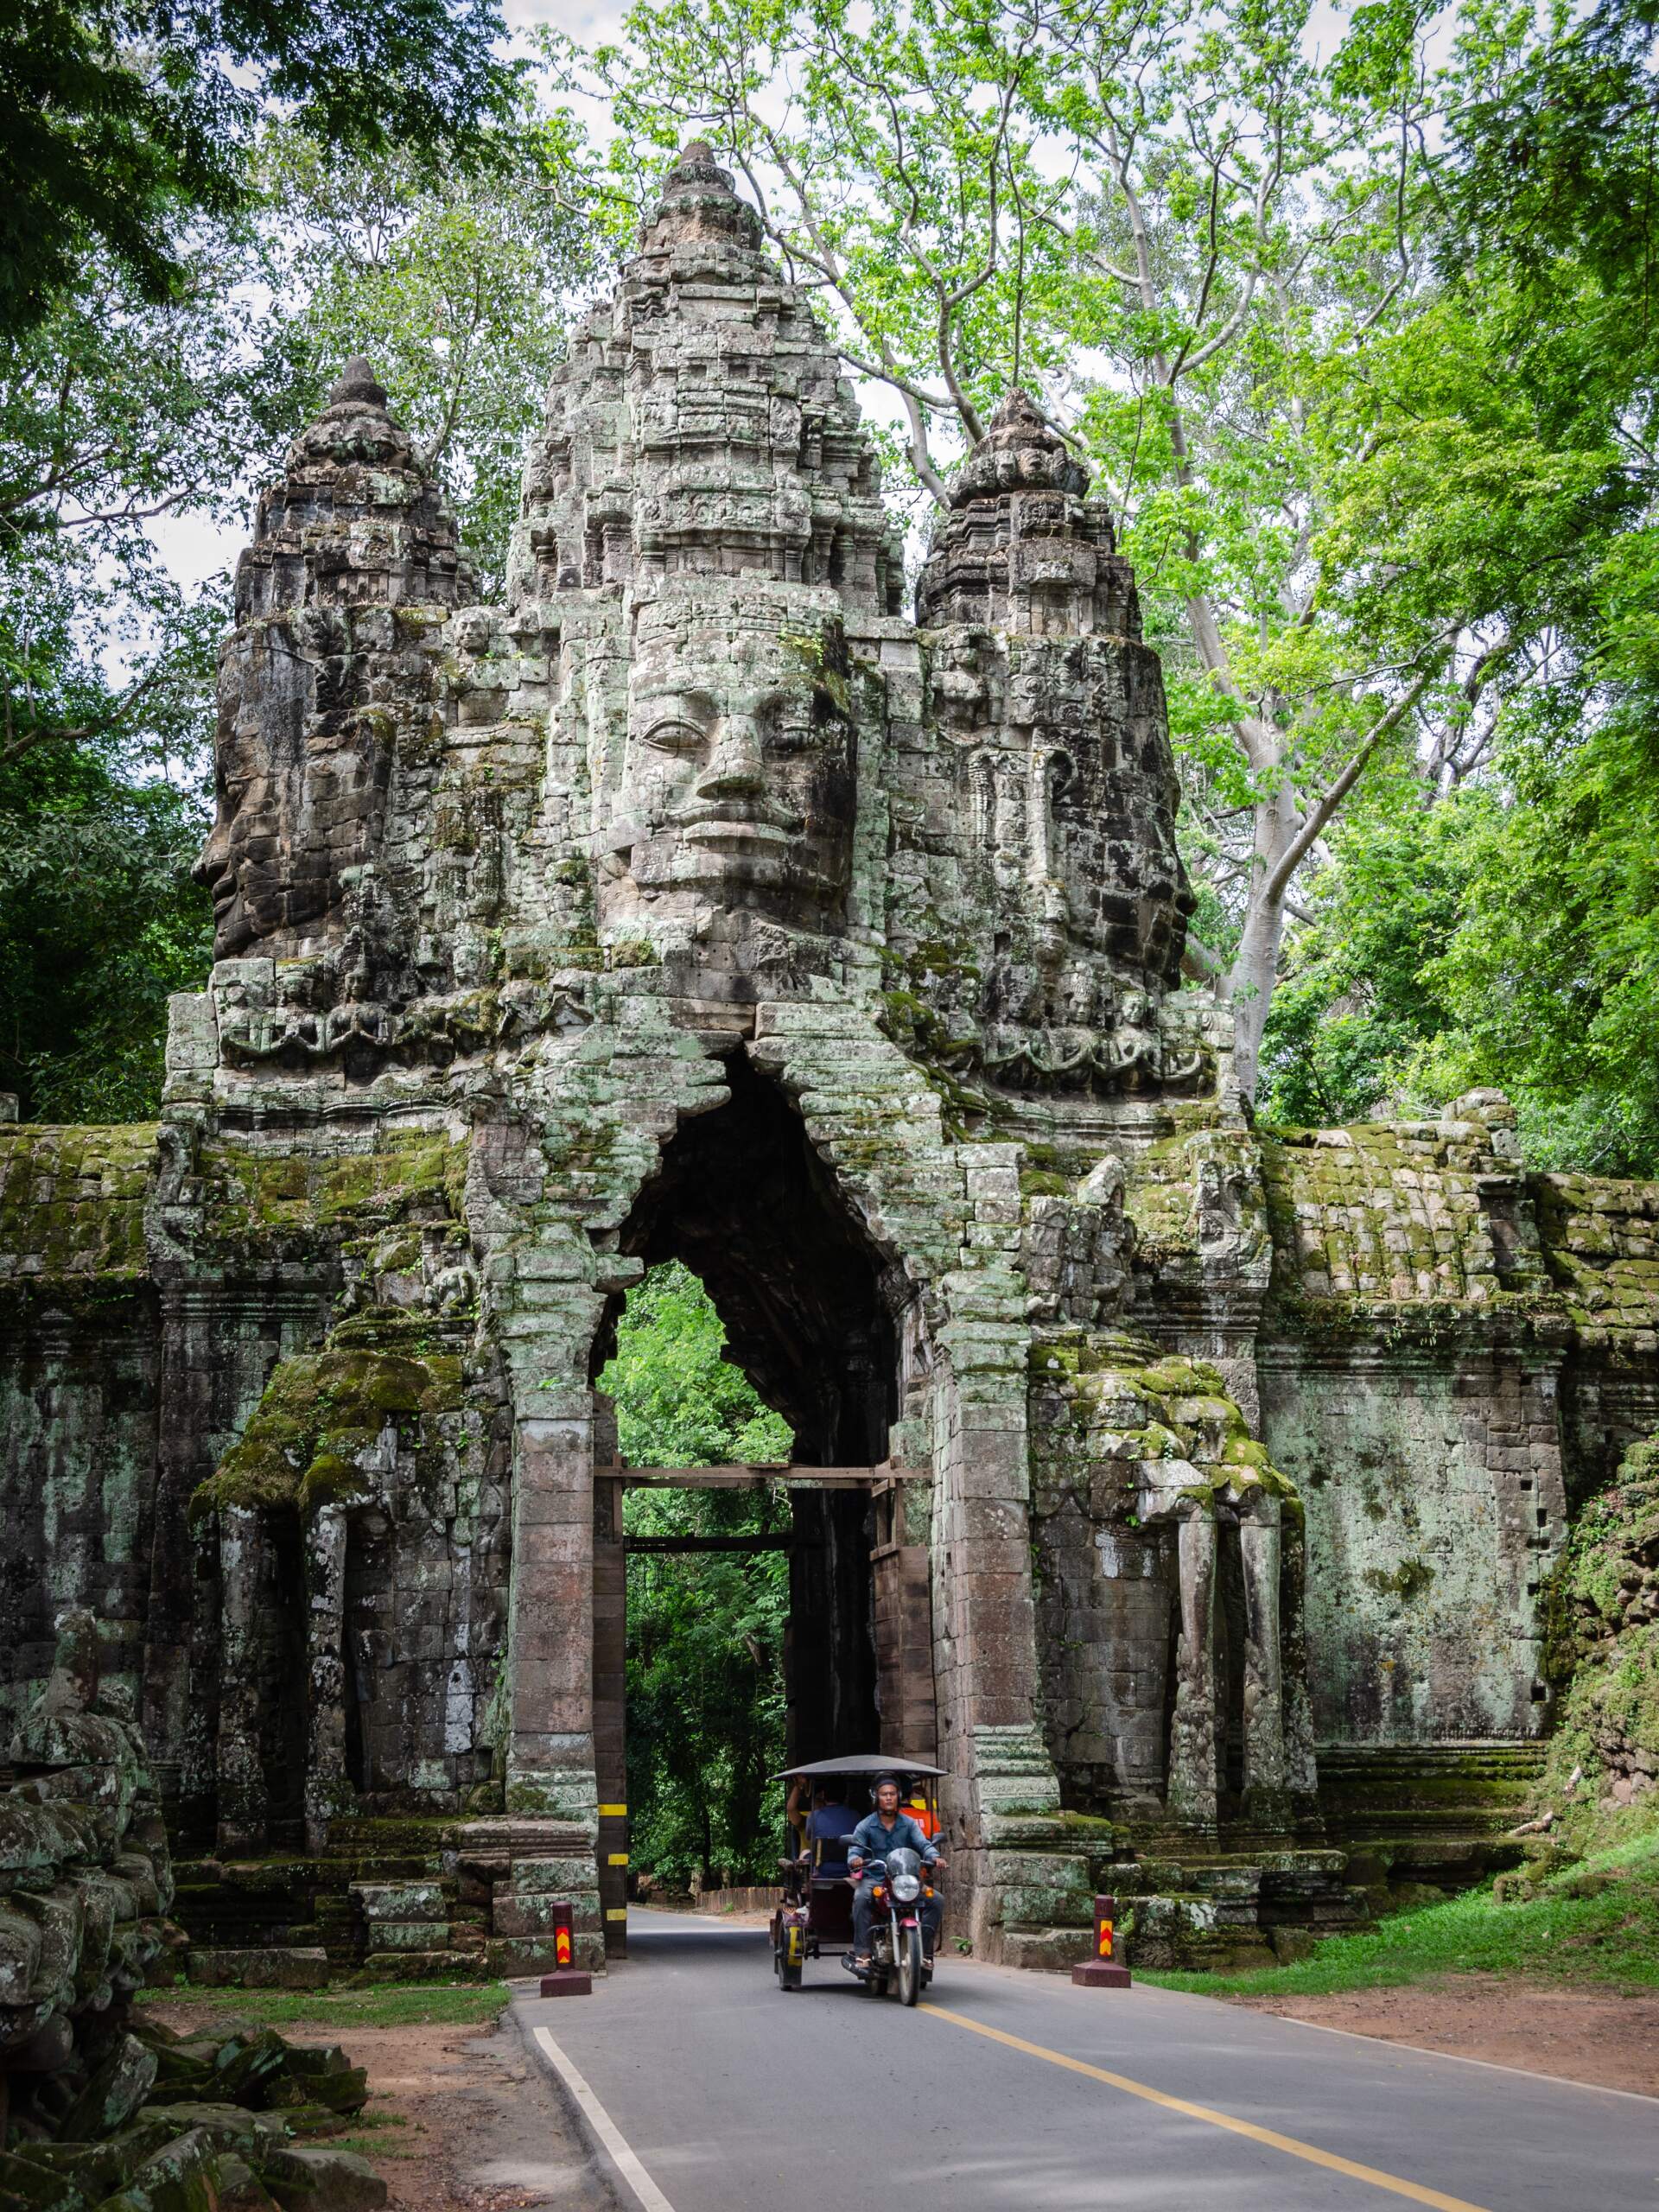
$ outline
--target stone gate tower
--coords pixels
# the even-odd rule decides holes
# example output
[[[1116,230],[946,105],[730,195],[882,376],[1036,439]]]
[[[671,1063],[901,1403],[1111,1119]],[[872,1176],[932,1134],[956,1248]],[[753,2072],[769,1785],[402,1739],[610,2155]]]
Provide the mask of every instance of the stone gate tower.
[[[626,1287],[671,1253],[709,1281],[741,1361],[797,1434],[791,1730],[803,1757],[860,1748],[873,1729],[948,1768],[948,1819],[976,1943],[1009,1960],[1070,1958],[1102,1875],[1141,1894],[1140,1941],[1181,1957],[1353,1910],[1337,1841],[1382,1849],[1341,1791],[1389,1777],[1419,1858],[1475,1847],[1481,1789],[1503,1794],[1548,1718],[1538,1597],[1578,1483],[1652,1416],[1656,1365],[1642,1192],[1521,1175],[1503,1101],[1483,1093],[1431,1122],[1258,1138],[1230,1086],[1227,1017],[1179,981],[1187,912],[1161,677],[1109,518],[1068,448],[1017,392],[961,468],[909,613],[871,448],[830,345],[704,147],[676,166],[613,299],[579,324],[529,451],[505,607],[478,607],[448,513],[365,363],[353,362],[260,505],[221,664],[211,984],[175,1003],[160,1130],[15,1132],[6,1262],[16,1314],[10,1520],[44,1565],[39,1590],[13,1591],[6,1696],[22,1705],[48,1655],[51,1606],[86,1601],[137,1689],[180,1833],[219,1853],[361,1850],[423,1821],[489,1878],[486,1940],[498,1966],[537,1956],[550,1889],[575,1892],[597,1946],[601,1777],[617,1761],[615,1449],[594,1384]],[[1435,1843],[1409,1826],[1414,1789],[1433,1776],[1478,1785]],[[1573,1287],[1596,1264],[1619,1289],[1599,1324]]]

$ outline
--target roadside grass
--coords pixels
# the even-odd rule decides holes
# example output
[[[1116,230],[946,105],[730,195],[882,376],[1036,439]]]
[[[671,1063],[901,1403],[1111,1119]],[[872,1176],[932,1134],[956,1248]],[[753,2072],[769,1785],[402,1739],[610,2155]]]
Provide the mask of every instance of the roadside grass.
[[[1499,1902],[1491,1885],[1447,1901],[1391,1915],[1364,1931],[1325,1939],[1308,1959],[1289,1965],[1231,1974],[1135,1970],[1137,1978],[1155,1986],[1200,1994],[1294,1997],[1404,1985],[1433,1976],[1476,1972],[1513,1974],[1638,1989],[1659,1988],[1659,1833],[1651,1830],[1536,1880],[1535,1894],[1514,1902]]]
[[[419,2147],[411,2141],[397,2139],[381,2140],[381,2130],[406,2128],[410,2125],[403,2114],[365,2110],[355,2117],[351,2133],[328,2139],[330,2148],[347,2151],[369,2158],[404,2159],[419,2156]],[[415,2133],[425,2133],[420,2123],[415,2124]]]
[[[313,1991],[248,1989],[235,1985],[212,1988],[181,1982],[171,1987],[144,1992],[142,2001],[162,2010],[172,2004],[208,2007],[276,2025],[301,2023],[335,2028],[488,2024],[511,2002],[506,1983],[377,1984],[354,1988],[333,1987]]]

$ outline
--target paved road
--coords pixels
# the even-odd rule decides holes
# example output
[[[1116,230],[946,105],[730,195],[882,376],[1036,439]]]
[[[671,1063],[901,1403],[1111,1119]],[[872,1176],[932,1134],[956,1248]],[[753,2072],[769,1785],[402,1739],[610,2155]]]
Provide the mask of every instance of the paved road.
[[[630,1914],[631,1956],[585,1999],[518,1999],[514,2009],[533,2049],[543,2028],[640,2163],[623,2203],[674,2212],[855,2212],[894,2202],[950,2212],[1110,2207],[1121,2212],[1376,2212],[1408,2202],[1459,2212],[1659,2212],[1659,2103],[1340,2036],[1211,2001],[1139,1986],[1129,1993],[1084,1992],[1061,1980],[946,1961],[923,2009],[871,1999],[833,1962],[810,1964],[800,1993],[777,1990],[764,1934],[641,1910]]]

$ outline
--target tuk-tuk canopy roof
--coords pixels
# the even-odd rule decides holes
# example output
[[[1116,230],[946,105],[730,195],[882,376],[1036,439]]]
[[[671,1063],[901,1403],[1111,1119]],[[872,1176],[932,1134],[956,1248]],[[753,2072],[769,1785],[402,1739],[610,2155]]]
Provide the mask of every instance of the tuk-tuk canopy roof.
[[[909,1776],[941,1776],[948,1770],[906,1755],[875,1754],[847,1756],[818,1761],[782,1770],[776,1779],[823,1778],[891,1772]]]

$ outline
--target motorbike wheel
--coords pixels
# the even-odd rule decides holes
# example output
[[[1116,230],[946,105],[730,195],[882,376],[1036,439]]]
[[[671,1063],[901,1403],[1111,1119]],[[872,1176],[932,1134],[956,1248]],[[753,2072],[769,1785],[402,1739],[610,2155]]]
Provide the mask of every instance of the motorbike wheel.
[[[922,1936],[918,1928],[912,1927],[900,1933],[897,1968],[897,1993],[901,2005],[913,2007],[918,2000],[923,1980]]]

